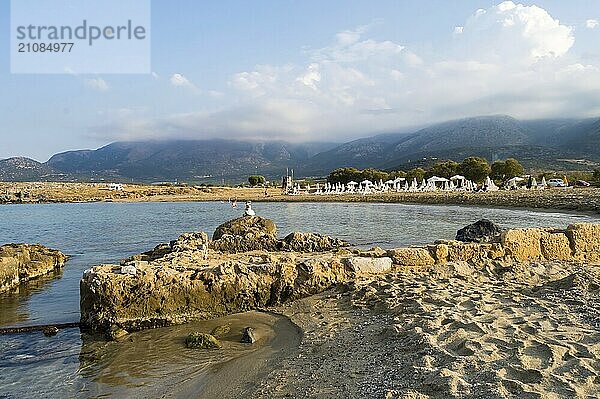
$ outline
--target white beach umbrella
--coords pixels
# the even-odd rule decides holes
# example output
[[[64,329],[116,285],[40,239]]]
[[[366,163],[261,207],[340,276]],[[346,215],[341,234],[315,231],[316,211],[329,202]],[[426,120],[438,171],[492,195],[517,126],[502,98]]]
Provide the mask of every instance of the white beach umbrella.
[[[434,176],[427,180],[429,184],[429,182],[432,182],[434,183],[439,182],[446,182],[449,180],[447,179],[442,177]]]

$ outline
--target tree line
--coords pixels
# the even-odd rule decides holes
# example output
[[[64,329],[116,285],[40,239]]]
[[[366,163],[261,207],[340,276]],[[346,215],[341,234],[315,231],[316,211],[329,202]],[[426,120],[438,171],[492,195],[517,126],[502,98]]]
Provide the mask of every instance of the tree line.
[[[419,167],[411,169],[407,171],[385,171],[369,168],[363,170],[359,170],[355,168],[340,168],[335,170],[330,173],[327,179],[329,183],[341,183],[345,184],[351,181],[359,182],[365,180],[375,181],[384,180],[382,181],[392,180],[399,177],[409,180],[416,178],[419,182],[424,179],[434,176],[443,177],[448,179],[456,175],[462,175],[467,179],[482,184],[489,175],[496,182],[502,183],[514,177],[524,175],[524,169],[520,162],[513,158],[496,161],[491,165],[486,159],[479,157],[469,157],[460,162],[450,160],[440,161],[436,163],[431,167],[426,169]]]

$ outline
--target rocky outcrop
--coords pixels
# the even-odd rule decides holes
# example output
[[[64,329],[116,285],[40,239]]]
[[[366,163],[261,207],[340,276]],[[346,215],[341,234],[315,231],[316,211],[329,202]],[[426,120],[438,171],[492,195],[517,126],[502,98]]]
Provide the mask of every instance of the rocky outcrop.
[[[7,244],[0,247],[0,292],[8,290],[23,282],[30,280],[59,269],[63,266],[67,258],[62,252],[48,248],[38,244]]]
[[[195,232],[191,233],[184,233],[175,240],[168,243],[163,243],[158,245],[152,250],[131,257],[124,260],[121,264],[124,265],[137,264],[134,262],[150,262],[164,257],[169,254],[187,251],[194,251],[202,257],[205,257],[208,251],[209,241],[207,233],[203,232]]]
[[[120,265],[101,265],[86,271],[80,286],[81,324],[90,328],[105,332],[115,325],[130,331],[182,323],[192,320],[213,318],[225,315],[279,304],[316,293],[348,279],[350,272],[334,253],[317,254],[283,253],[271,254],[262,250],[225,256],[211,251],[207,259],[190,250],[171,254],[155,261],[138,263],[135,275],[121,273]]]
[[[398,248],[389,250],[387,254],[393,261],[395,265],[401,266],[420,267],[425,267],[433,265],[435,261],[427,248],[413,247],[409,248]]]
[[[260,218],[248,217],[242,223],[249,229],[223,228],[211,243],[205,233],[189,233],[170,243],[157,246],[154,250],[130,258],[119,265],[100,265],[86,271],[81,282],[81,324],[85,328],[106,332],[116,328],[132,331],[222,316],[228,314],[277,305],[320,292],[337,284],[350,282],[360,275],[385,273],[397,270],[414,270],[431,268],[486,269],[499,273],[509,270],[512,264],[526,269],[531,262],[560,261],[600,262],[600,225],[580,224],[569,226],[566,230],[546,229],[515,229],[504,232],[497,243],[467,243],[459,241],[439,241],[431,245],[385,250],[378,248],[367,251],[342,249],[335,239],[315,234],[293,233],[280,242],[274,238],[275,228],[269,228],[272,233],[261,233],[254,228],[265,224]],[[240,251],[245,246],[237,246],[227,250],[214,243],[232,237],[244,245],[246,240],[253,243],[256,236],[276,240],[278,251],[271,251],[272,247]]]
[[[474,223],[466,226],[458,231],[455,240],[464,242],[487,243],[495,242],[499,241],[500,234],[502,233],[502,229],[494,223],[486,219],[482,219]]]
[[[229,221],[217,227],[213,235],[213,240],[210,245],[212,249],[219,251],[232,253],[252,251],[253,250],[261,250],[274,251],[278,250],[279,244],[276,227],[271,220],[257,216],[245,216]]]
[[[244,216],[219,225],[213,235],[213,240],[210,244],[210,248],[217,251],[232,253],[246,252],[255,250],[276,251],[307,252],[322,252],[329,251],[350,245],[346,241],[315,233],[293,232],[281,240],[277,240],[277,230],[275,225],[271,220],[257,216]]]
[[[279,245],[279,249],[283,251],[308,252],[321,252],[330,251],[338,248],[350,246],[347,242],[339,239],[315,233],[311,233],[293,232],[284,238]]]

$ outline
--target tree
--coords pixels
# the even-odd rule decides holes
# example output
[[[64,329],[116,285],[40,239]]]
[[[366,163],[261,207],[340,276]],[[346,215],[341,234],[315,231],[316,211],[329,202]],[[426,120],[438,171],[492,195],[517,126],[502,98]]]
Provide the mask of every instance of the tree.
[[[329,183],[333,184],[340,183],[345,184],[351,181],[360,181],[362,176],[362,172],[355,168],[338,168],[330,173],[327,179]]]
[[[427,173],[428,177],[435,176],[449,178],[457,174],[458,172],[459,163],[451,160],[446,161],[442,161],[435,164],[433,166]]]
[[[423,180],[425,176],[426,172],[424,169],[419,167],[420,168],[415,168],[410,170],[406,175],[406,179],[410,181],[416,178],[419,182]]]
[[[249,175],[248,181],[251,186],[256,186],[260,184],[264,184],[265,182],[266,181],[264,176],[258,175],[251,175],[250,177]]]
[[[509,158],[504,161],[497,161],[492,164],[491,169],[490,177],[495,180],[501,181],[503,182],[510,179],[514,177],[521,176],[524,174],[524,169],[519,161],[513,158]]]
[[[369,168],[362,171],[361,178],[363,180],[368,180],[372,182],[378,182],[379,180],[386,181],[390,175],[386,172],[371,168]]]
[[[505,162],[505,175],[504,179],[510,179],[514,177],[521,176],[524,174],[524,169],[520,162],[517,160],[513,158],[508,158]]]
[[[491,166],[491,171],[490,176],[493,180],[498,181],[505,181],[506,171],[506,162],[504,161],[499,160],[494,162]]]
[[[491,172],[491,168],[489,164],[485,159],[478,157],[469,157],[464,160],[459,166],[458,171],[468,179],[478,183],[482,183],[485,179]]]

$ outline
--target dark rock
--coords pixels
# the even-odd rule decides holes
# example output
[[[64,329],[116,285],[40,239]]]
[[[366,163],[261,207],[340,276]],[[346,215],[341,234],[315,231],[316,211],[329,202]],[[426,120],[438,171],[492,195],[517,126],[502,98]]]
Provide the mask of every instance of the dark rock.
[[[221,348],[222,346],[217,338],[210,334],[198,332],[194,332],[189,334],[185,341],[186,347],[193,349],[204,349]]]
[[[464,242],[485,243],[499,242],[500,234],[502,233],[502,229],[494,223],[486,219],[482,219],[457,231],[456,240]]]
[[[324,252],[343,247],[350,246],[347,242],[339,239],[314,233],[293,232],[283,239],[280,244],[280,250],[286,251],[309,252]]]
[[[241,340],[240,341],[241,343],[245,343],[252,344],[256,342],[256,337],[254,333],[254,329],[250,327],[246,327],[243,331]]]
[[[50,337],[55,336],[59,331],[59,329],[57,327],[53,326],[45,326],[42,331],[45,336]]]

